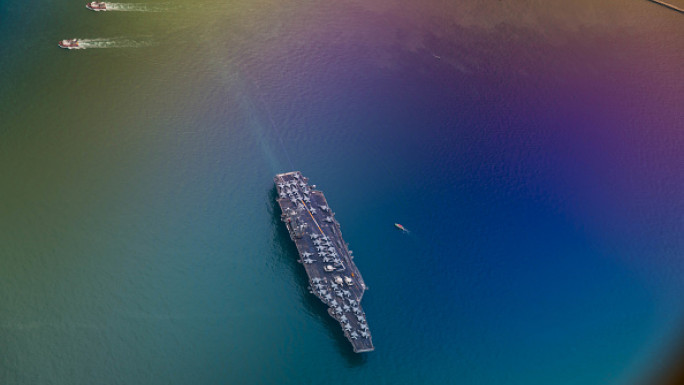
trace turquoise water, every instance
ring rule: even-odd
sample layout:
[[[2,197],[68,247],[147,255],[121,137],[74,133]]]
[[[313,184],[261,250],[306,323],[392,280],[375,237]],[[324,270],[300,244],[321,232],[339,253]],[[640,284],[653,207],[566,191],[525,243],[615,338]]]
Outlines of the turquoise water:
[[[0,49],[0,384],[316,384],[320,383],[631,384],[645,377],[666,354],[682,322],[684,191],[681,62],[682,17],[648,2],[526,2],[521,4],[384,1],[330,3],[273,1],[135,3],[134,10],[94,14],[75,1],[52,0],[35,9],[15,0],[0,2],[0,30],[9,43]],[[306,290],[306,280],[273,199],[273,174],[297,169],[325,192],[369,288],[363,300],[377,351],[355,356],[336,323]],[[56,47],[57,40],[74,37],[91,40],[93,48],[69,52]],[[407,237],[392,227],[395,221],[412,230]]]

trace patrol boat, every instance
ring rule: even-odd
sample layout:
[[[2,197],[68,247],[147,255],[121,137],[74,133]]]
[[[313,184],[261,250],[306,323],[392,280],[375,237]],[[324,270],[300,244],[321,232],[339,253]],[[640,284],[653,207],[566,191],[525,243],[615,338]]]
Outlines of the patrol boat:
[[[78,49],[82,48],[80,47],[78,39],[64,39],[66,40],[59,41],[58,44],[59,47],[67,49]]]
[[[87,8],[94,11],[105,11],[107,10],[106,3],[104,2],[98,2],[94,1],[86,4],[86,8]]]

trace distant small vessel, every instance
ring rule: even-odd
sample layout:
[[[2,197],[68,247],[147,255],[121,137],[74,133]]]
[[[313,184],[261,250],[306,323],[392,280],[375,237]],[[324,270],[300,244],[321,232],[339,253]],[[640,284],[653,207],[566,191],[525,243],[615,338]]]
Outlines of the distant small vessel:
[[[106,3],[104,2],[98,2],[94,1],[86,4],[86,8],[87,8],[94,11],[105,11],[107,10]]]
[[[397,223],[393,224],[399,229],[405,232],[409,232],[408,231],[403,225]]]
[[[78,49],[82,48],[80,47],[78,39],[64,39],[66,40],[59,41],[58,44],[59,47],[67,49]]]

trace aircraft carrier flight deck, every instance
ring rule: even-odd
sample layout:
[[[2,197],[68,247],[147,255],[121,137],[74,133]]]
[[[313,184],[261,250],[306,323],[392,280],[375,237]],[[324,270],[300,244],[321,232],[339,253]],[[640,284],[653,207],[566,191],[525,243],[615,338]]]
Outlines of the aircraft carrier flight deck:
[[[276,175],[274,179],[277,189],[277,201],[282,211],[281,218],[286,225],[291,238],[295,243],[301,258],[297,261],[303,264],[309,279],[310,292],[328,306],[328,313],[339,322],[345,336],[350,342],[355,353],[368,352],[374,350],[372,339],[364,311],[360,303],[366,287],[362,277],[354,263],[352,254],[342,237],[339,224],[334,218],[334,214],[328,205],[323,193],[308,185],[308,178],[303,177],[299,170]]]

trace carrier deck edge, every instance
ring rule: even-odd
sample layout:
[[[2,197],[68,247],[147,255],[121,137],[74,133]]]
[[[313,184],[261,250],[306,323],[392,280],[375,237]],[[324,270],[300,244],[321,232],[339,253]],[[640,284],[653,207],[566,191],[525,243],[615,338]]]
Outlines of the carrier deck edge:
[[[308,178],[303,177],[299,170],[275,175],[274,181],[277,191],[277,201],[281,209],[281,220],[285,223],[291,238],[297,247],[300,258],[298,262],[303,264],[309,280],[310,292],[327,305],[329,315],[339,322],[345,336],[350,342],[355,353],[374,351],[371,334],[360,302],[367,287],[358,269],[354,263],[352,254],[342,237],[339,224],[334,218],[334,214],[328,205],[324,194],[313,186],[308,186]]]

